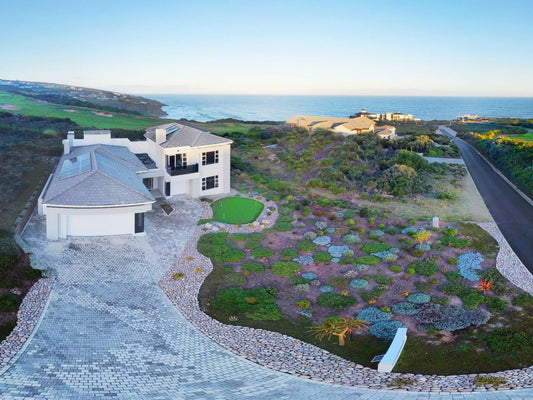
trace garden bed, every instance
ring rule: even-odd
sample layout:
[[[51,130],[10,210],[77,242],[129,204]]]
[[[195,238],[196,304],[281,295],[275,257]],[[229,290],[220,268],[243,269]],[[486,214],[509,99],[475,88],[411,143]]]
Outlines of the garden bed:
[[[475,224],[446,225],[434,232],[425,221],[408,221],[371,210],[321,206],[303,201],[280,202],[280,216],[274,228],[262,233],[249,235],[221,233],[205,235],[198,243],[199,251],[213,260],[215,267],[200,290],[200,307],[222,322],[271,329],[317,344],[346,358],[368,366],[372,355],[381,354],[396,327],[406,325],[409,329],[408,345],[417,343],[409,354],[417,354],[416,350],[430,352],[427,363],[419,363],[416,357],[401,357],[398,368],[406,372],[443,373],[464,373],[490,371],[512,367],[512,361],[494,361],[494,354],[482,365],[472,361],[476,354],[490,346],[484,335],[502,323],[510,312],[521,313],[524,306],[512,305],[519,296],[530,298],[501,277],[494,267],[498,247],[493,238]],[[368,322],[370,329],[355,332],[343,349],[333,342],[319,341],[309,333],[309,327],[321,324],[326,317],[357,317]],[[444,362],[434,362],[445,348],[445,353],[459,355],[465,362],[443,370]],[[414,243],[421,231],[429,233],[429,242]],[[491,288],[480,291],[480,278],[491,282]],[[514,366],[522,366],[525,360],[521,359]],[[475,271],[479,266],[481,277]]]
[[[235,196],[236,197],[231,197],[219,199],[211,203],[213,214],[211,221],[216,221],[229,224],[247,224],[255,221],[259,216],[263,210],[264,206],[261,202],[251,198]],[[201,222],[207,222],[210,220],[204,220]]]

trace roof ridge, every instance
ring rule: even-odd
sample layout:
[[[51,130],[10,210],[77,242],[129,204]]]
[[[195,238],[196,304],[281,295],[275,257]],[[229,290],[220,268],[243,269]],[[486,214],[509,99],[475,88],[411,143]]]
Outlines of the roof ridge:
[[[90,171],[75,176],[81,176],[79,175],[87,174],[85,177],[78,182],[72,186],[67,187],[62,191],[56,194],[52,197],[51,198],[46,200],[45,203],[47,203],[63,194],[68,191],[76,187],[85,181],[91,176],[95,174],[97,171],[95,168]],[[44,196],[43,199],[44,201]]]
[[[103,146],[111,146],[113,145],[99,144],[99,147],[96,148],[92,151],[96,152],[99,148],[103,150],[114,158],[123,163],[126,163],[136,168],[139,168],[140,166],[133,163],[118,154],[117,154]],[[114,146],[117,147],[125,147],[123,146]],[[131,152],[129,149],[127,150]]]
[[[100,170],[98,170],[94,173],[98,173],[104,177],[108,178],[108,179],[121,185],[122,186],[127,188],[139,194],[143,197],[150,200],[154,200],[153,197],[151,199],[146,196],[146,195],[132,187],[116,179]],[[132,173],[136,173],[134,172],[132,171]]]

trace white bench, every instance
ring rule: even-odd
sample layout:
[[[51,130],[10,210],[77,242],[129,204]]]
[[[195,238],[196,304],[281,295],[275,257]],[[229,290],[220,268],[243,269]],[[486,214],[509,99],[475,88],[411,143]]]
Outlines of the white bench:
[[[400,356],[406,342],[407,336],[407,328],[398,328],[394,338],[386,353],[383,357],[379,363],[377,368],[378,372],[391,372],[398,360]]]

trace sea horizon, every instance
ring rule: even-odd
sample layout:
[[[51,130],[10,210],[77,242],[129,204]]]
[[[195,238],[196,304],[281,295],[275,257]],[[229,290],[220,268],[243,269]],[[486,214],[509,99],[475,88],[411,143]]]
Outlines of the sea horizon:
[[[293,95],[283,94],[275,95],[253,94],[145,94],[144,96],[166,104],[163,109],[171,119],[185,119],[203,122],[229,118],[246,121],[284,121],[294,114],[309,115],[320,115],[336,117],[348,117],[364,108],[369,112],[383,113],[388,112],[401,112],[425,120],[454,120],[458,115],[475,114],[486,117],[533,118],[533,97],[438,96],[416,95],[411,96],[389,95]]]

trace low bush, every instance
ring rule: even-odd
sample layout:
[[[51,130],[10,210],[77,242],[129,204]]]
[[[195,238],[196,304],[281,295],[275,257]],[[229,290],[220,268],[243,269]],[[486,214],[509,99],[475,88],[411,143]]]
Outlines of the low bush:
[[[286,232],[292,230],[293,228],[292,224],[287,222],[278,222],[274,225],[273,229],[280,232]]]
[[[0,312],[16,312],[19,308],[21,302],[20,298],[16,295],[11,293],[0,293]]]
[[[232,240],[236,242],[240,242],[244,241],[248,239],[248,235],[244,233],[234,233],[231,237]]]
[[[457,229],[456,229],[452,227],[448,227],[448,228],[443,229],[442,233],[446,236],[456,236],[458,233]]]
[[[463,307],[466,309],[474,309],[478,308],[479,305],[485,303],[486,299],[481,293],[480,291],[476,290],[470,290],[470,291],[463,293],[460,297],[463,303]]]
[[[362,300],[368,303],[369,301],[376,300],[385,292],[385,289],[380,287],[379,287],[368,290],[362,290],[359,292],[359,296],[360,294]]]
[[[324,307],[332,308],[338,311],[342,311],[347,307],[355,305],[357,301],[354,296],[342,296],[332,293],[324,293],[319,295],[317,299],[317,305]]]
[[[346,277],[336,276],[337,277],[332,277],[328,279],[327,284],[334,287],[334,288],[341,289],[346,289],[348,288],[350,283],[350,279]]]
[[[463,278],[461,274],[455,271],[453,271],[445,273],[445,277],[449,280],[448,281],[455,283],[460,282]]]
[[[362,251],[366,253],[376,253],[389,250],[390,246],[386,243],[376,242],[371,242],[367,243],[363,246]]]
[[[297,243],[296,246],[300,251],[311,251],[316,250],[317,246],[317,245],[312,242],[308,240],[302,240]]]
[[[361,256],[356,259],[356,262],[359,264],[374,265],[378,264],[381,260],[380,258],[372,255],[369,255],[365,256]]]
[[[441,237],[440,242],[444,245],[449,246],[457,248],[463,248],[468,247],[472,245],[471,241],[469,239],[465,239],[459,238],[452,236],[446,236],[442,238]]]
[[[223,276],[223,285],[226,287],[236,287],[241,286],[246,284],[246,277],[243,275],[239,273],[235,272],[229,272]]]
[[[502,299],[496,296],[492,296],[494,297],[490,297],[486,298],[485,303],[487,307],[488,310],[492,312],[496,312],[504,310],[508,305],[508,303]]]
[[[520,295],[515,297],[512,301],[513,305],[521,307],[529,307],[533,306],[533,296],[528,294],[523,294],[525,295]]]
[[[476,271],[478,276],[485,281],[491,281],[494,283],[501,282],[505,282],[506,280],[502,274],[495,268],[491,268],[484,270],[480,271]]]
[[[312,256],[315,263],[324,263],[330,261],[332,258],[331,254],[330,254],[327,252],[316,252]]]
[[[250,289],[232,288],[230,289],[224,289],[218,292],[211,302],[212,307],[230,314],[243,314],[247,317],[254,320],[270,320],[272,321],[281,319],[282,315],[279,309],[275,303],[276,299],[273,294],[269,293],[266,288],[254,288]]]
[[[385,321],[383,322],[379,322],[375,324],[370,326],[369,331],[371,334],[381,339],[392,340],[396,334],[397,329],[404,327],[404,325],[398,321]]]
[[[474,378],[474,382],[477,387],[485,386],[489,385],[494,387],[498,387],[507,383],[507,379],[503,377],[491,376],[477,376]]]
[[[361,319],[369,324],[374,324],[380,322],[387,321],[391,320],[392,316],[390,312],[386,312],[382,311],[377,308],[373,307],[368,307],[359,311],[359,312],[356,316],[357,319]]]
[[[438,266],[437,265],[434,261],[428,260],[423,260],[421,261],[416,261],[410,264],[409,267],[414,268],[414,269],[418,274],[426,276],[430,276],[438,272],[439,270]]]
[[[19,270],[19,274],[20,278],[27,280],[36,280],[42,276],[42,271],[40,270],[35,269],[31,268],[22,268]]]
[[[529,333],[524,331],[496,328],[491,333],[480,336],[481,341],[488,349],[494,353],[513,353],[527,351],[531,351],[533,348],[533,336]]]
[[[11,236],[7,236],[0,237],[0,270],[6,270],[17,263],[20,257],[20,251],[14,240]]]
[[[381,274],[376,274],[374,277],[375,282],[382,285],[388,285],[394,282],[394,278]]]
[[[264,233],[260,232],[253,232],[249,234],[248,235],[249,240],[258,241],[260,242],[265,239],[266,235]]]
[[[417,307],[414,303],[405,302],[401,302],[393,305],[391,309],[394,313],[405,315],[413,315],[418,313],[419,311]]]
[[[407,302],[420,305],[421,304],[425,304],[430,302],[431,298],[429,295],[422,293],[417,293],[415,294],[411,294],[406,298]]]
[[[389,267],[390,271],[396,273],[400,273],[402,270],[401,266],[397,265],[393,265]]]
[[[449,263],[447,264],[453,265],[457,265],[458,261],[457,258],[453,257],[449,258],[448,258],[447,262]]]
[[[465,284],[459,283],[450,283],[442,286],[440,288],[441,291],[449,295],[453,295],[461,297],[469,291]]]
[[[251,255],[255,258],[265,258],[272,257],[274,253],[274,251],[273,250],[269,248],[260,247],[252,250]]]
[[[348,245],[355,245],[361,243],[361,240],[358,234],[354,233],[350,234],[348,234],[344,236],[343,237],[343,242]]]
[[[281,262],[277,262],[272,265],[272,274],[277,275],[283,276],[284,277],[288,277],[288,278],[293,276],[295,272],[299,272],[301,269],[300,265],[297,263],[289,261],[279,261]]]
[[[281,250],[280,255],[284,260],[290,260],[297,257],[297,250],[292,248],[288,248]]]
[[[244,272],[260,274],[264,273],[264,265],[260,263],[256,262],[246,262],[241,266],[241,270]]]
[[[296,302],[297,307],[301,308],[302,309],[308,309],[311,305],[310,301],[306,300],[301,300]]]
[[[240,250],[230,249],[224,253],[216,260],[232,263],[238,262],[245,258],[246,254],[242,251]]]
[[[261,247],[261,242],[256,240],[251,240],[247,242],[246,241],[245,248],[248,249],[253,249]]]

